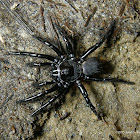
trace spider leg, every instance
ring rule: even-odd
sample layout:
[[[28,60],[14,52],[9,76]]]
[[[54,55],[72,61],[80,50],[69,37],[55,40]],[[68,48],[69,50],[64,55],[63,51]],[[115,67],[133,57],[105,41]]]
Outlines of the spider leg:
[[[56,99],[62,95],[64,95],[67,91],[68,90],[63,91],[65,90],[61,88],[60,90],[59,88],[59,93],[57,94],[52,98],[45,104],[38,109],[34,112],[33,112],[31,116],[33,116],[40,112],[41,111],[49,105],[53,103]]]
[[[85,100],[87,104],[98,118],[99,119],[101,120],[101,116],[97,113],[96,109],[91,102],[88,96],[88,94],[85,88],[79,80],[76,81],[78,87],[82,94],[85,99]]]
[[[107,77],[109,78],[96,78],[92,77],[84,76],[84,80],[94,81],[101,82],[115,82],[127,84],[132,84],[130,85],[136,84],[134,82],[126,81],[121,79],[113,78]]]
[[[71,42],[69,40],[67,35],[63,32],[61,27],[59,25],[55,24],[54,25],[57,29],[62,37],[66,44],[66,50],[68,55],[73,56],[74,56],[74,52],[73,51]]]
[[[53,81],[47,81],[39,83],[37,82],[33,83],[32,86],[38,88],[42,86],[48,85],[49,84],[53,84],[55,82]]]
[[[38,40],[46,45],[55,51],[58,55],[59,56],[63,55],[62,54],[62,52],[56,47],[48,41],[46,41],[40,37],[37,37],[33,31],[34,30],[30,28],[26,23],[23,18],[21,18],[19,14],[14,10],[11,10],[9,6],[6,5],[10,5],[10,1],[9,4],[6,0],[5,2],[1,1],[0,0],[0,4],[1,2],[5,8],[18,22],[23,28],[23,30],[24,28],[26,32],[27,30],[27,34],[28,33],[34,38]]]
[[[40,66],[38,67],[43,66],[47,66],[47,65],[51,66],[52,64],[53,63],[46,62],[42,63],[30,62],[31,63],[27,63],[27,66],[33,67],[36,66]]]
[[[58,55],[59,56],[63,55],[62,54],[62,52],[56,47],[48,41],[44,41],[41,37],[37,37],[33,31],[34,30],[30,28],[26,23],[24,19],[20,17],[20,16],[15,10],[11,10],[9,6],[6,5],[10,5],[10,1],[9,4],[6,0],[5,2],[1,1],[0,0],[0,4],[1,2],[5,8],[18,22],[23,28],[28,33],[34,38],[38,40],[46,45],[55,51]]]
[[[22,103],[30,101],[38,100],[40,98],[38,97],[43,97],[44,95],[52,92],[57,90],[58,89],[58,85],[56,85],[51,88],[47,90],[42,93],[38,93],[38,94],[32,96],[22,100],[17,101],[17,103]]]
[[[47,59],[51,61],[55,61],[57,59],[52,56],[43,54],[39,54],[30,52],[8,52],[9,55],[21,55],[33,57],[43,58]]]
[[[27,25],[25,20],[22,18],[20,16],[16,11],[15,9],[17,8],[11,9],[11,5],[10,7],[11,3],[7,0],[0,0],[0,2],[4,7],[7,12],[9,12],[9,15],[10,13],[12,17],[18,22],[21,27],[22,25],[22,27],[25,31],[31,35],[33,35],[34,34],[33,29],[32,29]]]
[[[62,56],[63,54],[60,49],[56,47],[48,41],[43,39],[43,38],[33,35],[33,37],[44,44],[49,47],[53,50],[55,51],[58,56]]]
[[[51,21],[53,29],[57,37],[57,43],[59,48],[60,46],[61,51],[64,52],[66,51],[64,49],[62,43],[60,40],[60,38],[57,31],[56,30],[55,26],[53,25],[55,25],[54,22],[54,21],[57,22],[57,23],[58,25],[58,21],[56,20],[57,19],[52,17],[53,16],[49,13],[48,13],[50,21]],[[54,13],[52,14],[55,15],[55,18],[56,16]]]
[[[114,29],[115,23],[116,23],[115,20],[113,20],[107,32],[103,35],[102,39],[99,40],[95,45],[91,47],[85,52],[84,52],[80,58],[81,62],[82,61],[90,54],[102,45],[105,40],[109,37],[111,33]]]

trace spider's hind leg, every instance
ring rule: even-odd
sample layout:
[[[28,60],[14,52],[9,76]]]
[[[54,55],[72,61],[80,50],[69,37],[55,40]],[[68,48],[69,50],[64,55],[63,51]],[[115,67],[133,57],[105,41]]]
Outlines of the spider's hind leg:
[[[85,60],[86,57],[94,51],[101,46],[106,39],[110,36],[114,29],[116,22],[117,21],[113,20],[110,25],[110,26],[108,30],[103,36],[96,44],[92,46],[86,51],[81,55],[80,59],[81,61]]]
[[[100,121],[102,119],[100,115],[97,113],[96,109],[91,102],[88,96],[88,94],[85,88],[79,80],[76,81],[78,87],[82,94],[85,99],[85,100],[87,104],[91,109],[93,112],[98,118]]]
[[[90,81],[103,82],[108,82],[121,83],[133,85],[136,84],[134,82],[126,81],[121,79],[106,77],[108,78],[97,78],[86,76],[84,76],[84,80]]]

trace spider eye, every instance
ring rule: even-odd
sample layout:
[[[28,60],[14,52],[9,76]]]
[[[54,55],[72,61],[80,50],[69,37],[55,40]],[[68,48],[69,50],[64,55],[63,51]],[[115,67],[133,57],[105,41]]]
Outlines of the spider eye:
[[[61,75],[67,75],[72,76],[74,73],[74,68],[71,66],[67,67],[61,69],[60,67],[61,71]]]
[[[65,69],[61,70],[61,75],[68,75],[69,73],[69,69]]]
[[[74,68],[73,67],[69,65],[70,66],[66,65],[68,66],[63,65],[60,67],[61,75],[61,79],[65,81],[71,81],[71,77],[74,76]]]

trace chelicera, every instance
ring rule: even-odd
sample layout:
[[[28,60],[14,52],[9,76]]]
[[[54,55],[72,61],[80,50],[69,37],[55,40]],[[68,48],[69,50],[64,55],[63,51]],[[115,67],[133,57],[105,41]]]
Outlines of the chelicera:
[[[40,66],[38,67],[45,66],[50,66],[51,68],[50,74],[52,79],[52,81],[46,81],[41,83],[37,83],[33,84],[35,87],[39,87],[44,86],[49,84],[53,84],[52,88],[49,89],[41,93],[32,96],[22,100],[19,100],[18,103],[22,103],[30,101],[34,101],[38,99],[39,99],[49,93],[56,91],[58,91],[58,93],[53,97],[45,104],[40,108],[34,112],[33,112],[32,116],[33,116],[38,113],[49,105],[51,104],[58,98],[65,95],[68,91],[69,88],[73,86],[73,84],[76,84],[83,96],[87,104],[98,118],[101,119],[101,117],[91,102],[88,96],[88,94],[85,88],[81,82],[81,80],[90,81],[105,82],[103,81],[112,82],[120,82],[128,84],[133,84],[133,82],[130,82],[115,78],[106,78],[94,77],[94,75],[98,74],[102,71],[103,67],[102,68],[102,63],[99,59],[94,57],[88,58],[87,57],[98,48],[102,45],[104,41],[108,38],[111,32],[115,25],[115,20],[114,20],[107,31],[103,36],[95,45],[91,47],[86,51],[78,58],[75,55],[73,46],[74,46],[67,35],[68,34],[65,34],[60,26],[56,25],[55,26],[59,33],[62,37],[64,41],[66,46],[65,51],[63,51],[59,48],[48,41],[43,39],[40,37],[33,35],[33,37],[44,44],[48,47],[49,47],[54,51],[55,51],[57,55],[53,56],[45,54],[40,54],[28,52],[9,52],[9,54],[14,55],[22,55],[26,56],[42,58],[42,59],[46,59],[47,61],[43,63],[38,63],[32,62],[27,64],[30,66]]]

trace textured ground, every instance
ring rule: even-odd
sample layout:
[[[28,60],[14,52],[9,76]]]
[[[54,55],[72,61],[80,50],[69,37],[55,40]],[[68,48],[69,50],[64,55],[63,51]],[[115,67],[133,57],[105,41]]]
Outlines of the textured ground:
[[[73,87],[67,95],[63,104],[59,108],[55,109],[53,108],[50,113],[47,112],[34,118],[30,116],[32,111],[38,108],[41,104],[40,102],[34,103],[29,103],[25,105],[17,105],[16,101],[24,98],[45,89],[36,90],[31,85],[36,79],[41,80],[49,79],[48,73],[49,69],[42,68],[39,73],[37,68],[31,68],[26,66],[26,63],[30,61],[41,61],[33,58],[17,56],[9,56],[5,55],[7,51],[26,51],[40,53],[53,54],[53,52],[31,37],[13,18],[0,3],[0,139],[26,139],[26,138],[54,140],[77,139],[111,140],[140,140],[140,94],[139,90],[140,74],[139,67],[140,55],[140,39],[139,35],[140,31],[140,24],[139,20],[140,12],[139,10],[140,4],[138,0],[130,0],[126,1],[120,0],[116,1],[102,0],[98,1],[94,0],[77,0],[73,1],[57,0],[41,0],[21,1],[11,0],[11,6],[16,5],[20,14],[30,26],[34,27],[35,31],[40,32],[44,37],[48,37],[57,40],[53,31],[49,17],[49,13],[55,15],[61,26],[66,29],[70,36],[78,36],[77,45],[77,55],[79,55],[88,48],[96,43],[114,18],[117,22],[116,27],[111,39],[90,55],[100,57],[110,62],[115,70],[109,75],[112,77],[116,77],[130,81],[134,81],[136,85],[130,85],[118,83],[118,84],[109,83],[83,82],[88,92],[92,103],[96,106],[97,110],[103,114],[103,120],[99,121],[90,109],[86,105],[85,101],[77,88]],[[40,10],[41,5],[44,9],[44,14],[46,29],[46,34],[43,28]],[[62,118],[66,115],[65,119]]]

